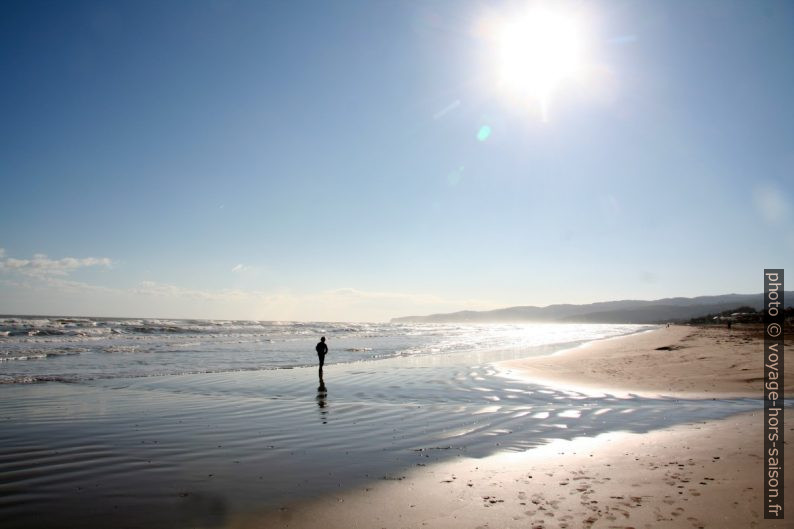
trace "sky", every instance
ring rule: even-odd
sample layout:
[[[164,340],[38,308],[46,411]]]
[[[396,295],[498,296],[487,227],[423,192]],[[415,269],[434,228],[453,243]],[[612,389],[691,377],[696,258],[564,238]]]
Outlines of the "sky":
[[[794,265],[794,58],[794,3],[782,1],[658,1],[531,2],[295,1],[25,1],[0,3],[0,313],[189,318],[327,321],[384,321],[397,316],[513,306],[762,292],[763,269]],[[527,14],[552,10],[575,29],[577,70],[560,77],[543,99],[507,82],[505,73],[532,74],[538,63],[519,48],[520,65],[505,65],[503,27]],[[541,60],[560,61],[554,44]]]

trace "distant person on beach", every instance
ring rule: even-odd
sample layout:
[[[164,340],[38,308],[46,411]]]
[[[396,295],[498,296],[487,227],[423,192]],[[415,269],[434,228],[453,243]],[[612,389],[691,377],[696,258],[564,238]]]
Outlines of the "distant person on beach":
[[[316,345],[316,351],[318,355],[319,363],[319,369],[322,370],[323,368],[325,356],[328,352],[328,348],[325,342],[325,337],[321,337],[321,341]]]

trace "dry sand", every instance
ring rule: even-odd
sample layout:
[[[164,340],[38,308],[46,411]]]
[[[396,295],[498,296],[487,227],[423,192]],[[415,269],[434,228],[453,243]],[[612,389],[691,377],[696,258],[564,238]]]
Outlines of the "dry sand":
[[[735,326],[731,331],[723,327],[672,326],[648,332],[595,342],[550,356],[538,357],[499,363],[508,375],[517,376],[557,387],[616,394],[624,393],[673,395],[703,397],[747,396],[761,398],[763,394],[763,336],[758,326]],[[791,395],[794,388],[794,365],[790,362],[787,367],[786,393]],[[786,347],[793,346],[787,339]]]
[[[625,529],[704,528],[734,529],[794,527],[794,469],[786,464],[788,521],[763,520],[763,448],[762,413],[756,412],[705,423],[687,424],[645,434],[615,432],[588,439],[561,441],[523,453],[502,454],[482,459],[463,459],[427,467],[418,467],[361,488],[231,520],[227,527],[242,528],[441,528]],[[761,339],[756,328],[728,330],[680,326],[592,344],[549,357],[526,359],[501,364],[513,376],[523,376],[557,386],[596,389],[612,393],[625,392],[720,396],[728,395],[761,397]],[[785,414],[787,437],[794,435],[794,416],[789,409]],[[786,389],[790,393],[794,377],[789,372]]]

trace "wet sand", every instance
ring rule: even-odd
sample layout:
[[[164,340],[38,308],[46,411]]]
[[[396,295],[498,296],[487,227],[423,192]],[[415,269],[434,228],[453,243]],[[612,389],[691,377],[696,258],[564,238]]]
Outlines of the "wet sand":
[[[740,529],[758,528],[781,529],[791,526],[791,522],[762,519],[762,414],[749,413],[718,421],[678,426],[646,434],[610,433],[593,438],[558,442],[520,454],[506,454],[437,465],[404,473],[398,481],[379,481],[366,487],[303,504],[285,504],[281,509],[233,520],[226,526],[231,529],[274,528],[312,529],[385,528],[485,529],[490,528],[574,529],[629,528],[640,529],[689,528]],[[794,476],[788,471],[785,511],[794,513]],[[789,425],[794,417],[787,409],[786,420]],[[794,435],[794,426],[787,426],[787,436]]]
[[[612,432],[589,438],[557,441],[522,453],[503,453],[479,459],[464,459],[410,470],[394,478],[313,501],[285,504],[281,508],[231,520],[227,528],[277,527],[305,529],[320,528],[501,528],[566,529],[589,528],[721,528],[732,529],[793,527],[790,521],[763,520],[763,433],[761,412],[748,412],[719,420],[693,422],[644,433]],[[506,377],[594,394],[677,395],[681,397],[761,397],[761,337],[755,327],[727,329],[677,326],[629,336],[600,341],[548,356],[496,363]],[[787,511],[794,514],[794,469],[786,463]],[[792,438],[794,414],[789,407],[785,413],[787,435]],[[794,376],[788,369],[786,390],[790,393]]]
[[[737,325],[731,330],[721,327],[674,326],[628,336],[594,342],[549,356],[503,362],[499,364],[510,375],[557,387],[603,392],[611,394],[674,395],[694,397],[715,397],[740,396],[761,398],[764,372],[761,358],[763,347],[763,336],[759,327]],[[794,391],[794,366],[788,364],[785,390],[789,395]],[[794,346],[791,340],[786,340],[786,347]]]

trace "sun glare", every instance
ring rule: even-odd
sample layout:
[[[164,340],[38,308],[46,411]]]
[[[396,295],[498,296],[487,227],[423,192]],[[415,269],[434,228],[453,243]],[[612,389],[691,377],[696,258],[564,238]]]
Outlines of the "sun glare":
[[[504,22],[497,36],[500,87],[512,96],[539,104],[544,121],[548,120],[548,105],[553,92],[564,82],[577,76],[581,69],[582,57],[581,31],[574,17],[541,9],[533,9],[520,16]]]

